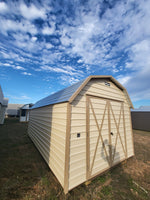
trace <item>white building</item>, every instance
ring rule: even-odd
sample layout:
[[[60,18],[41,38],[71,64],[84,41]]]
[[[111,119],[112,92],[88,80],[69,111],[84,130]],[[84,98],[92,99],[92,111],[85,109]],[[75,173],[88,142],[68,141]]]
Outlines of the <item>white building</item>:
[[[3,124],[4,123],[5,113],[8,103],[8,98],[4,98],[4,97],[1,86],[0,87],[0,124]]]
[[[6,110],[6,114],[4,114],[8,117],[19,117],[20,115],[20,108],[25,104],[8,104],[8,106]]]
[[[32,104],[27,104],[23,105],[20,109],[20,122],[28,122],[29,120],[29,114],[30,108],[34,105]]]

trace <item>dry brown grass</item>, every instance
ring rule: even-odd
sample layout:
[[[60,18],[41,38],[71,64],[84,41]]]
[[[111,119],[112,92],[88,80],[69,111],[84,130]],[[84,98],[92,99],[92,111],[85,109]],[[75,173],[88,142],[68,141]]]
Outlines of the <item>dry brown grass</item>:
[[[150,132],[134,131],[135,157],[131,158],[125,164],[121,164],[95,179],[87,186],[83,184],[72,190],[65,196],[59,183],[27,135],[27,124],[21,123],[16,119],[7,119],[4,125],[0,127],[0,199],[5,200],[19,199],[20,200],[44,200],[57,199],[64,200],[62,199],[75,200],[92,200],[105,199],[110,200],[135,199],[146,200],[150,199],[149,193],[150,191]]]

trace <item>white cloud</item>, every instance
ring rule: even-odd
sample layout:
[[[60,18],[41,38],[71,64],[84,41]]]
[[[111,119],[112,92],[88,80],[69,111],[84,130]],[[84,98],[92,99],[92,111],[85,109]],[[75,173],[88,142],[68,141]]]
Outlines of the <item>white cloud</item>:
[[[2,63],[3,66],[10,67],[16,70],[25,70],[25,68],[18,65],[17,66],[13,64],[6,63]]]
[[[45,43],[45,47],[48,49],[52,48],[54,46],[50,43]]]
[[[7,35],[7,31],[20,31],[24,33],[25,31],[25,33],[28,32],[32,34],[36,34],[37,33],[37,29],[33,23],[32,25],[29,21],[25,20],[20,21],[22,22],[13,21],[15,20],[5,19],[0,19],[1,29],[0,27],[0,32],[3,34]]]
[[[33,74],[26,72],[21,73],[24,75],[31,76]]]
[[[79,81],[79,79],[69,76],[65,75],[64,77],[64,75],[60,77],[61,81],[61,84],[66,85],[68,85],[69,82],[70,85],[75,83]]]
[[[65,34],[66,35],[62,35],[60,39],[62,44],[62,45],[67,46],[69,46],[72,42],[71,38],[70,38]]]
[[[0,2],[0,13],[3,13],[7,11],[8,9],[8,8],[5,2]]]
[[[25,68],[20,66],[13,66],[14,69],[21,70],[25,70]]]
[[[49,27],[47,26],[43,28],[42,33],[45,35],[49,35],[54,34],[55,29],[53,28],[55,27]]]
[[[25,95],[17,95],[19,96],[10,95],[8,94],[7,96],[12,99],[17,100],[24,100],[31,99],[29,96]]]
[[[81,63],[83,63],[83,61],[84,60],[80,59],[76,62]]]
[[[72,67],[67,65],[68,66],[62,66],[61,68],[57,67],[45,66],[41,66],[39,71],[46,71],[60,73],[67,74],[71,76],[75,76],[82,77],[83,76],[83,72],[79,70],[76,70],[76,69]]]
[[[37,40],[37,37],[34,36],[30,39],[34,42]]]
[[[42,66],[41,69],[47,71],[53,72],[62,73],[68,74],[71,72],[67,72],[69,71],[56,67],[44,66]]]
[[[33,4],[28,7],[28,6],[22,3],[20,6],[20,10],[22,15],[27,19],[33,19],[40,18],[45,19],[46,16],[45,13],[44,9],[40,8],[38,8],[34,5]]]
[[[8,67],[12,66],[8,63],[4,63],[3,65]]]
[[[117,80],[123,85],[127,84],[128,82],[132,77],[131,76],[127,76],[121,75],[117,77]]]

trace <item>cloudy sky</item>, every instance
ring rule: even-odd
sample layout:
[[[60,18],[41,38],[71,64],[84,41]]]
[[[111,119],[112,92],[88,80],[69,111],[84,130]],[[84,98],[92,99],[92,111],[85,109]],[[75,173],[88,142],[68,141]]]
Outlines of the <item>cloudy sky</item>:
[[[10,0],[0,1],[0,83],[5,96],[9,98],[9,103],[34,103],[38,100],[52,93],[70,85],[90,75],[112,75],[126,87],[133,103],[136,108],[142,105],[150,105],[150,0]]]

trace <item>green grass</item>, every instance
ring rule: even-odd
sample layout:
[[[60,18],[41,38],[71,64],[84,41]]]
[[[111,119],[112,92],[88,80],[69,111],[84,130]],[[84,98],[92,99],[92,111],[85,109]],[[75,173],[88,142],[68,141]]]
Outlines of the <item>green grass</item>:
[[[30,139],[27,134],[27,123],[20,123],[18,119],[11,118],[5,120],[5,124],[0,127],[0,200],[10,200],[14,199],[25,200],[98,200],[102,199],[111,200],[146,200],[150,199],[149,193],[150,191],[150,153],[149,149],[150,139],[150,135],[145,132],[137,131],[134,132],[135,152],[135,157],[128,160],[126,164],[121,164],[100,176],[96,177],[87,187],[83,184],[75,188],[65,196],[61,186]]]
[[[107,178],[107,176],[105,175],[101,175],[103,176],[100,176],[95,180],[103,184],[104,183],[106,182]]]

